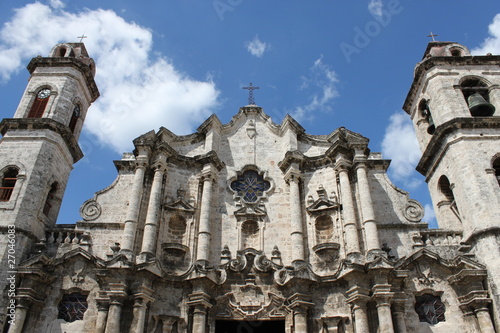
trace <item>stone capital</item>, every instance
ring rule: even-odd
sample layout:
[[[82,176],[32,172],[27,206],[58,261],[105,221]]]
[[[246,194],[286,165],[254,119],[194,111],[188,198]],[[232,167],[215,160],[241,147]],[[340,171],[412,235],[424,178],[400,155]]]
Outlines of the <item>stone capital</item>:
[[[300,181],[301,177],[301,173],[299,169],[291,167],[286,172],[284,176],[284,179],[289,185],[291,181],[292,182],[298,183]]]
[[[289,308],[293,309],[296,313],[306,313],[308,309],[314,306],[314,303],[311,302],[311,297],[307,295],[299,293],[295,293],[290,297],[288,298]]]
[[[205,313],[213,306],[210,301],[211,299],[210,295],[207,294],[203,292],[198,292],[196,293],[188,294],[189,300],[186,304],[191,307],[196,311]]]
[[[368,296],[370,291],[367,289],[356,285],[352,287],[346,292],[347,296],[347,300],[346,301],[354,306],[358,306],[365,307],[367,302],[370,300],[370,297]]]

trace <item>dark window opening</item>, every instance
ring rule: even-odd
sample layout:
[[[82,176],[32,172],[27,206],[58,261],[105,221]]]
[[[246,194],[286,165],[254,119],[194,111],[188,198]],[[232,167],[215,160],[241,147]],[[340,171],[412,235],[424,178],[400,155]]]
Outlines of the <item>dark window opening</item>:
[[[28,118],[41,118],[45,110],[50,94],[50,90],[48,89],[41,89],[37,94],[35,98],[35,100],[28,114]]]
[[[438,182],[439,189],[446,199],[448,201],[453,202],[454,200],[454,196],[451,187],[451,185],[447,177],[443,175],[444,176],[441,176]]]
[[[79,105],[75,105],[72,115],[69,125],[70,130],[73,132],[75,131],[76,125],[81,113],[80,107]]]
[[[66,53],[66,48],[62,47],[59,49],[59,57],[64,57]]]
[[[451,50],[450,51],[452,56],[457,57],[463,56],[462,55],[462,54],[461,50],[457,49],[453,49]]]
[[[422,117],[426,120],[428,124],[427,133],[432,135],[435,131],[435,126],[429,106],[427,100],[423,99],[419,104],[419,110],[421,114]]]
[[[495,171],[495,175],[498,183],[500,186],[500,156],[498,159],[497,157],[493,163],[493,167]]]
[[[55,194],[58,188],[58,186],[57,182],[55,182],[52,184],[46,199],[43,210],[43,214],[48,217],[49,214],[53,205],[53,201],[55,197]]]
[[[420,322],[426,322],[433,325],[437,324],[438,322],[445,321],[445,307],[441,300],[440,296],[435,296],[431,294],[424,294],[424,295],[416,297],[415,310],[419,317]]]
[[[4,174],[2,178],[0,190],[0,201],[9,201],[13,192],[16,182],[17,182],[18,170],[14,168],[9,168]]]
[[[88,307],[87,296],[76,292],[69,294],[65,294],[59,304],[58,309],[58,319],[62,319],[68,322],[73,322],[77,320],[83,320],[84,314]]]

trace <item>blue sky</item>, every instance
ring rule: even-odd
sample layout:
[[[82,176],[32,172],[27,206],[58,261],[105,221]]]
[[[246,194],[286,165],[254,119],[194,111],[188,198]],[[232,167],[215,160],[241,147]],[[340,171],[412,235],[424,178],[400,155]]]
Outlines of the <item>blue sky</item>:
[[[476,2],[465,1],[389,0],[337,1],[329,0],[273,2],[242,0],[101,1],[93,0],[56,0],[35,2],[19,0],[15,2],[1,1],[0,9],[0,118],[12,117],[29,78],[25,67],[31,58],[38,55],[47,56],[52,46],[60,42],[76,42],[85,31],[87,49],[98,65],[96,80],[101,92],[101,98],[91,106],[80,142],[86,156],[76,164],[69,182],[58,223],[73,223],[80,219],[79,206],[96,192],[110,185],[117,175],[112,160],[120,159],[122,153],[133,149],[132,140],[141,134],[164,125],[178,135],[192,133],[213,112],[226,124],[241,106],[248,104],[248,93],[241,88],[251,82],[260,87],[255,93],[256,103],[279,124],[288,112],[311,134],[328,134],[342,125],[369,138],[371,150],[393,160],[389,174],[392,181],[428,208],[426,220],[435,225],[426,186],[422,177],[413,170],[420,156],[409,119],[401,108],[411,83],[414,65],[420,60],[433,31],[441,41],[455,41],[465,45],[477,54],[500,53],[500,3],[496,0]]]

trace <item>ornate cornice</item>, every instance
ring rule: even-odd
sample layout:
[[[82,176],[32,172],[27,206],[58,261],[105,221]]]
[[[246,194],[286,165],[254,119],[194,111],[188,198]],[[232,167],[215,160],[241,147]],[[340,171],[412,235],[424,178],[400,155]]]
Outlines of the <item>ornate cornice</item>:
[[[0,124],[0,133],[4,136],[10,130],[26,131],[37,130],[49,130],[58,134],[59,134],[64,141],[73,159],[73,163],[75,163],[83,157],[83,154],[74,135],[69,128],[61,123],[49,118],[4,118]]]

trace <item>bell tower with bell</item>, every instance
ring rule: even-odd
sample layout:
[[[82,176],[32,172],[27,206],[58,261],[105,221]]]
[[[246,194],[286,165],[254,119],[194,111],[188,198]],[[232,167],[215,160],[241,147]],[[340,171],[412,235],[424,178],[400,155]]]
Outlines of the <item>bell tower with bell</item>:
[[[465,46],[451,42],[438,42],[434,41],[429,43],[422,59],[415,68],[413,82],[403,108],[411,117],[422,153],[417,170],[424,175],[430,191],[439,228],[463,232],[463,248],[473,255],[489,269],[488,283],[495,313],[498,319],[500,304],[500,266],[498,262],[500,255],[500,56],[494,55],[472,56]]]

